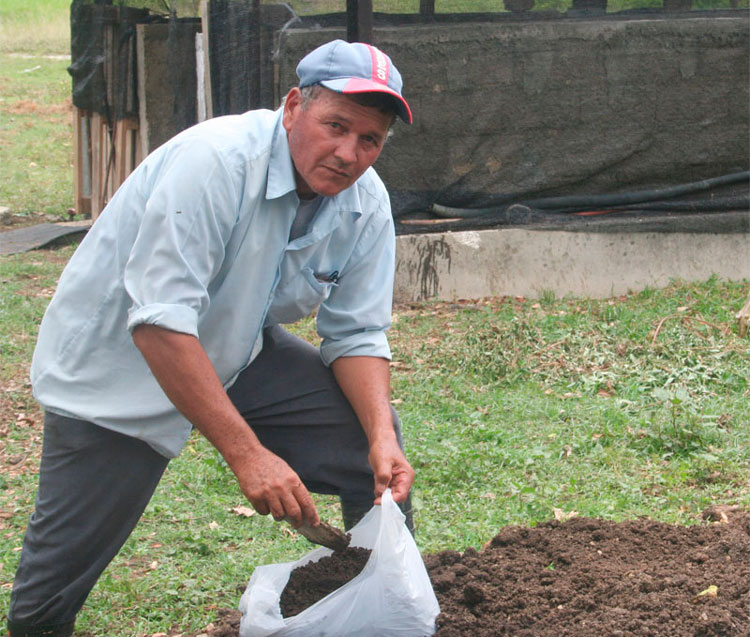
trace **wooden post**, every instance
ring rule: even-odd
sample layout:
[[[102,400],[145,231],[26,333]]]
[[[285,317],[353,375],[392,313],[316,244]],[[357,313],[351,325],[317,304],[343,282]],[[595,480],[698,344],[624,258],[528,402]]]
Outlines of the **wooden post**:
[[[102,162],[101,158],[102,152],[102,124],[103,118],[97,113],[92,113],[90,118],[91,126],[91,217],[95,220],[102,208],[101,203],[103,196],[103,189],[102,185],[103,179]]]
[[[205,116],[208,120],[213,117],[212,88],[211,84],[209,37],[209,2],[206,0],[202,0],[200,4],[201,24],[203,59],[204,83],[205,105]]]
[[[87,112],[75,107],[73,115],[74,161],[74,205],[75,213],[79,215],[86,215],[91,213],[91,163],[90,140],[90,117]]]
[[[261,70],[262,62],[261,13],[260,0],[252,0],[251,27],[251,37],[253,41],[251,43],[251,70],[250,74],[252,81],[250,100],[250,107],[254,109],[260,108],[262,104],[262,87]]]
[[[372,43],[373,37],[373,25],[372,0],[347,0],[347,38],[349,42],[357,42]]]
[[[435,13],[435,0],[420,0],[420,14],[423,16],[432,17]]]

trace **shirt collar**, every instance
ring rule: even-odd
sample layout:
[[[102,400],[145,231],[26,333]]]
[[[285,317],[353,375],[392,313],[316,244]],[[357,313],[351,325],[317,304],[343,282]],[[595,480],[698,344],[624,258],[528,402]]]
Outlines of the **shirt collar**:
[[[283,107],[276,110],[277,116],[273,136],[268,171],[266,194],[266,199],[276,199],[296,190],[296,186],[294,166],[291,158],[286,131],[282,124]],[[351,212],[356,219],[362,215],[362,207],[356,182],[353,185],[333,197],[324,197],[320,207],[330,208],[338,212]]]
[[[283,108],[279,108],[276,112],[276,120],[273,133],[270,157],[269,161],[266,194],[267,199],[276,199],[296,190],[295,172],[289,149],[286,131],[282,124],[282,118]]]

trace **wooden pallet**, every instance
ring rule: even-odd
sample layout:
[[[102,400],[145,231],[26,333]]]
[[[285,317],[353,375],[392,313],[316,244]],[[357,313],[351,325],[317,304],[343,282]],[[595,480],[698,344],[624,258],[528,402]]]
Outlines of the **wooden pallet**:
[[[74,172],[75,208],[76,214],[90,214],[92,219],[96,219],[121,184],[142,160],[142,153],[137,119],[133,118],[122,119],[110,125],[104,116],[77,108],[74,118]]]

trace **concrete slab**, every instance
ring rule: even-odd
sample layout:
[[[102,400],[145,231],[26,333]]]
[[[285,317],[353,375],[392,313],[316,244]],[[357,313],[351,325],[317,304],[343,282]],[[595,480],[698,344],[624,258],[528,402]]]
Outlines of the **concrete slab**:
[[[728,280],[750,279],[750,234],[668,233],[633,232],[597,233],[512,229],[480,230],[399,236],[397,240],[396,276],[394,298],[398,302],[438,299],[449,300],[511,295],[535,298],[546,292],[552,292],[559,298],[567,295],[604,298],[650,287],[664,287],[672,278],[698,282],[715,275]]]

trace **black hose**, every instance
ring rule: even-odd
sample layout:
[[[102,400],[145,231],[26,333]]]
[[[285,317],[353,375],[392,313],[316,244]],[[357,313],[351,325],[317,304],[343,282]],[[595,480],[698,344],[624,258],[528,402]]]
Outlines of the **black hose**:
[[[640,203],[659,201],[706,190],[717,187],[750,180],[750,171],[745,171],[666,188],[612,194],[596,195],[580,195],[555,197],[535,199],[518,202],[530,208],[544,210],[551,209],[555,210],[566,209],[580,210],[624,206]],[[468,218],[496,212],[505,205],[499,206],[479,208],[456,208],[433,204],[431,212],[440,217]]]

